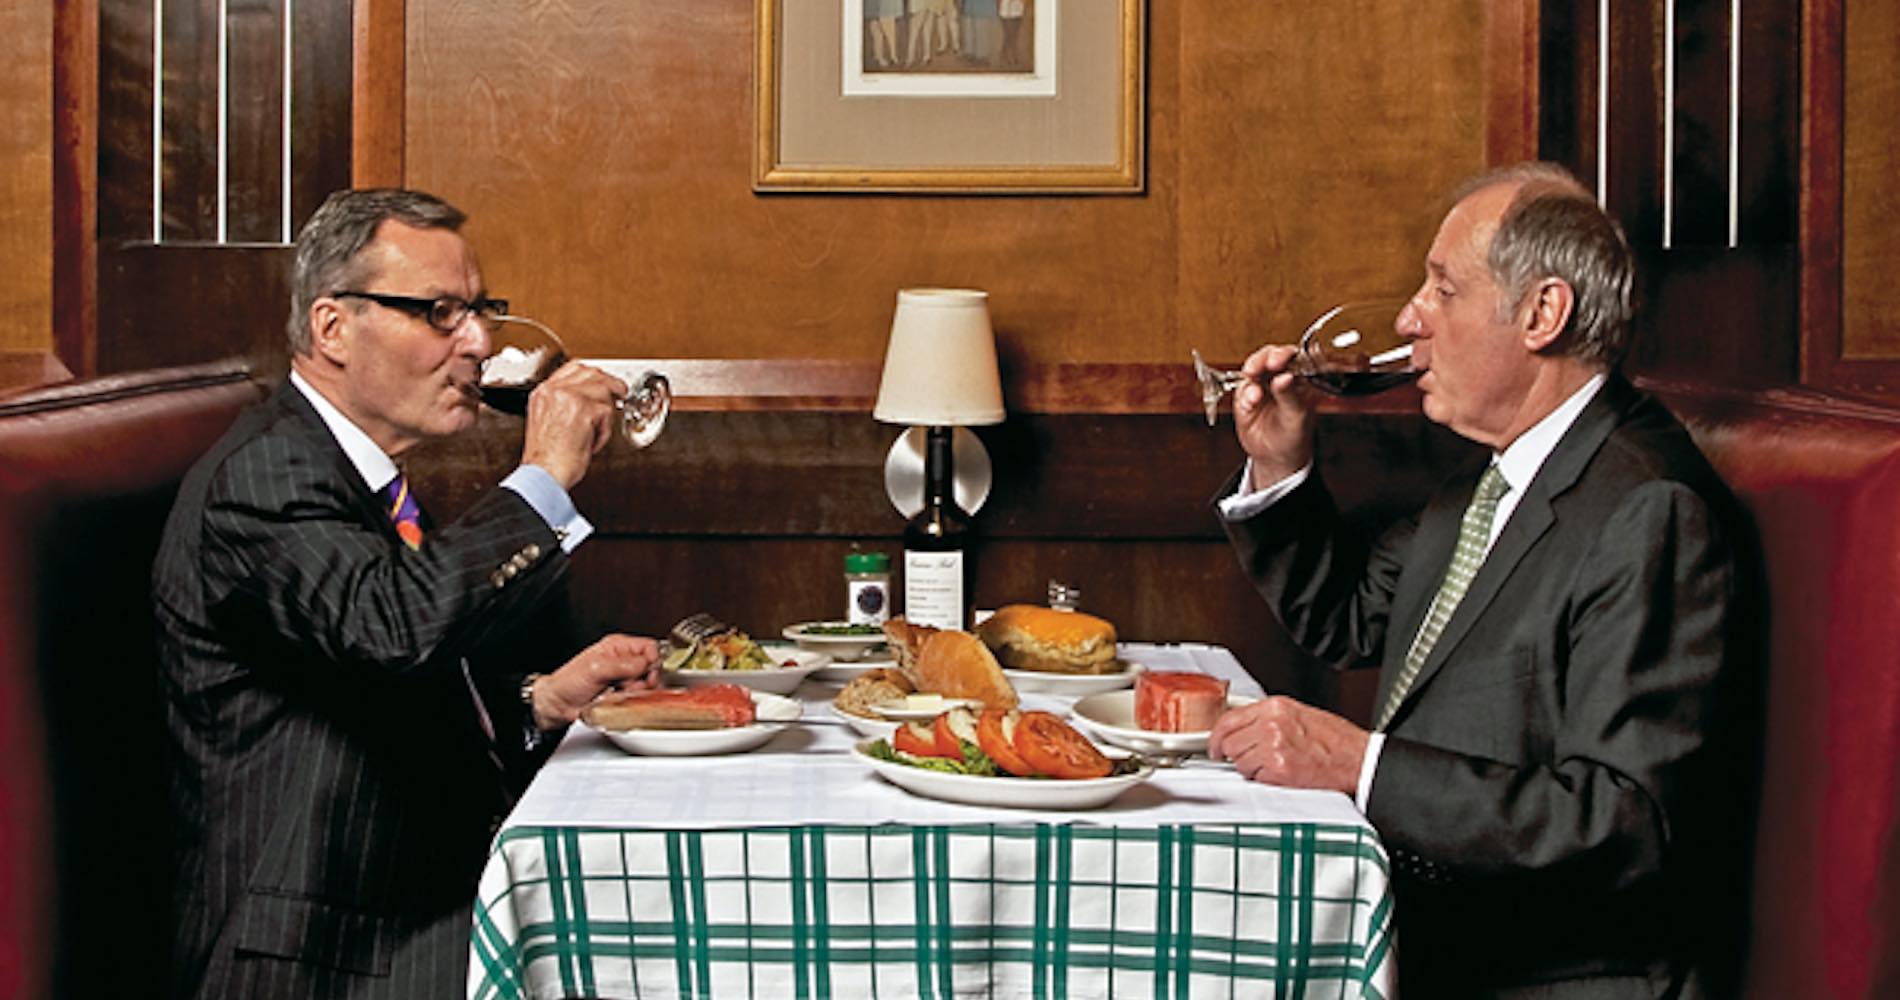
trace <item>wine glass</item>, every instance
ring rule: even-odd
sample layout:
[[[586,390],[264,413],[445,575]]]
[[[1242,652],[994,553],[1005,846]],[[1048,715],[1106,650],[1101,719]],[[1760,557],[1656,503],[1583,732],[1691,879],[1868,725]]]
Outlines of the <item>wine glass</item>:
[[[481,401],[497,411],[525,417],[530,393],[569,359],[564,345],[550,327],[530,317],[512,314],[492,315],[490,355],[482,362],[479,388]],[[660,436],[671,408],[670,384],[664,375],[648,370],[634,380],[629,393],[616,401],[623,435],[635,448],[645,448]]]
[[[1408,303],[1403,299],[1379,299],[1338,305],[1324,312],[1304,330],[1288,370],[1318,389],[1336,396],[1361,396],[1377,393],[1416,379],[1422,373],[1412,366],[1412,344],[1398,332],[1398,316]],[[1210,427],[1216,423],[1220,398],[1249,380],[1241,371],[1218,369],[1207,364],[1195,348],[1190,351]]]

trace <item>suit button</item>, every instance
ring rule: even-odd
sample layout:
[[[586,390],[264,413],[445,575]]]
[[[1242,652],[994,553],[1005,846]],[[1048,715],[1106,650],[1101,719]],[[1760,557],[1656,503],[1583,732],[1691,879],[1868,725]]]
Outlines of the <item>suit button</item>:
[[[523,551],[523,555],[530,562],[539,558],[542,550],[537,543],[530,543]]]
[[[490,576],[491,584],[497,589],[501,589],[507,581],[507,576],[503,574],[499,569]]]

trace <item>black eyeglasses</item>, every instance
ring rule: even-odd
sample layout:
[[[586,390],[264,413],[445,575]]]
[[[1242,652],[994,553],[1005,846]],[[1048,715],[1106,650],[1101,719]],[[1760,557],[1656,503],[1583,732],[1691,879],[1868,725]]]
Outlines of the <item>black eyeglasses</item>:
[[[349,290],[331,292],[332,297],[362,299],[424,319],[435,329],[444,333],[455,333],[472,313],[485,322],[493,324],[495,317],[508,314],[509,303],[506,299],[482,298],[472,302],[455,296],[443,296],[431,299]]]

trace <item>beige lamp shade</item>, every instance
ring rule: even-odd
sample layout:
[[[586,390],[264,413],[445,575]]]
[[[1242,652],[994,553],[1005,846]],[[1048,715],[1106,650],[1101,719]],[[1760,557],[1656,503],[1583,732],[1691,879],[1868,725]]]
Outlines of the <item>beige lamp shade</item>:
[[[927,288],[900,290],[874,413],[875,420],[890,423],[927,426],[969,426],[1001,423],[1005,415],[992,330],[987,309],[987,293],[978,290]]]

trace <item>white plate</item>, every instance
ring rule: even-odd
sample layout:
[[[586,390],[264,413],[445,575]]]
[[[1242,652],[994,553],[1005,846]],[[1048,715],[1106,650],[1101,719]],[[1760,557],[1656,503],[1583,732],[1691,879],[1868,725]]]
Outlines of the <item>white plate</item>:
[[[844,721],[853,729],[868,739],[892,739],[901,722],[867,718],[840,710],[834,702],[830,707],[833,714]]]
[[[881,631],[868,635],[840,635],[816,633],[812,629],[827,627],[842,627],[850,624],[842,621],[820,621],[794,624],[783,629],[783,637],[797,643],[800,648],[829,655],[836,662],[847,662],[866,660],[890,660],[885,637]]]
[[[1122,661],[1125,668],[1118,672],[1103,674],[1066,674],[1052,672],[1004,669],[1003,673],[1019,693],[1040,693],[1074,698],[1127,687],[1133,684],[1135,675],[1143,669],[1139,664]]]
[[[802,706],[798,701],[778,695],[754,690],[749,692],[756,707],[756,722],[745,726],[706,730],[596,730],[628,753],[653,756],[678,756],[731,754],[754,749],[769,740],[802,715]]]
[[[811,674],[813,680],[847,683],[869,670],[884,668],[895,668],[895,659],[881,658],[877,659],[840,662],[834,659],[825,667]]]
[[[935,707],[912,707],[905,701],[893,701],[881,702],[868,706],[874,712],[889,720],[904,721],[916,721],[933,720],[939,715],[959,707],[981,711],[983,703],[973,699],[939,698]]]
[[[780,643],[760,644],[774,662],[795,661],[797,665],[756,670],[672,670],[665,673],[668,683],[678,686],[691,687],[717,683],[733,683],[758,691],[781,695],[790,694],[811,674],[831,663],[829,656],[796,648]]]
[[[854,745],[854,755],[891,783],[920,796],[980,806],[995,806],[1044,810],[1057,809],[1077,810],[1099,808],[1151,775],[1154,769],[1145,767],[1134,773],[1105,778],[1068,780],[981,776],[945,773],[881,760],[868,754],[869,740]]]
[[[1087,729],[1104,741],[1130,750],[1176,754],[1200,753],[1205,751],[1210,733],[1206,730],[1191,732],[1160,732],[1141,729],[1135,723],[1134,693],[1131,689],[1099,693],[1080,699],[1071,707],[1071,712]],[[1226,706],[1231,709],[1255,702],[1256,698],[1229,695]]]

